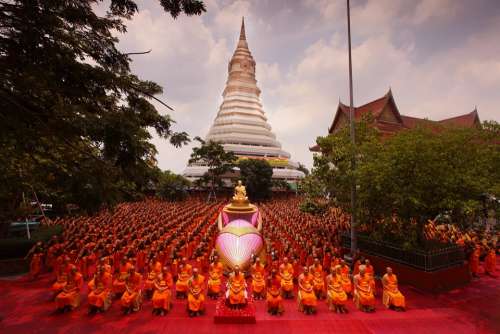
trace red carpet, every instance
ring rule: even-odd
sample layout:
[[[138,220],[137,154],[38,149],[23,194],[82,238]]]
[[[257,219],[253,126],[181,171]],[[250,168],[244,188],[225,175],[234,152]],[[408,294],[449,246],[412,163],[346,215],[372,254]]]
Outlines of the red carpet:
[[[399,313],[384,309],[378,296],[377,311],[373,314],[366,314],[355,310],[351,301],[348,305],[349,315],[338,315],[327,311],[325,303],[320,301],[317,315],[306,316],[296,311],[296,301],[286,301],[284,315],[280,317],[273,317],[267,314],[264,301],[255,301],[257,324],[214,324],[215,301],[208,300],[206,316],[191,319],[187,316],[184,301],[175,301],[173,310],[166,317],[156,317],[151,314],[151,302],[145,302],[141,311],[129,316],[121,316],[119,302],[115,302],[107,313],[90,317],[86,315],[86,297],[82,298],[82,305],[77,311],[61,315],[53,315],[54,303],[50,301],[49,283],[47,277],[37,282],[27,282],[20,279],[14,281],[0,280],[0,315],[4,318],[0,323],[0,333],[72,333],[152,333],[198,334],[203,333],[255,333],[261,334],[296,333],[429,333],[433,334],[488,333],[500,333],[500,278],[482,277],[478,280],[474,280],[468,287],[437,295],[423,293],[402,285],[401,289],[407,298],[408,312]]]

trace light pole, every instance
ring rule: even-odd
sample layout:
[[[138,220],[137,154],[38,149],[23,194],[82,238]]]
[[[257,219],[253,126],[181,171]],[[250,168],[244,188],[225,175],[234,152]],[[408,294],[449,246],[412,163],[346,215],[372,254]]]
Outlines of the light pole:
[[[355,118],[353,102],[353,94],[352,71],[351,43],[350,15],[350,0],[347,0],[347,13],[348,35],[348,47],[349,69],[349,85],[350,103],[349,110],[350,132],[350,136],[353,149],[355,148]],[[356,184],[355,175],[356,163],[355,158],[356,154],[354,149],[351,159],[352,185],[351,183],[351,251],[351,255],[353,259],[355,254],[357,248],[356,225]]]

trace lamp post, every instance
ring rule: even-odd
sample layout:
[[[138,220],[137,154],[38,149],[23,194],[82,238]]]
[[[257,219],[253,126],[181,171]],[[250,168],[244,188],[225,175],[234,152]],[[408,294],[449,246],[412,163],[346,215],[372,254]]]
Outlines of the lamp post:
[[[350,130],[350,134],[351,142],[354,149],[355,146],[355,118],[353,102],[353,93],[352,70],[351,43],[350,15],[350,0],[347,0],[347,13],[348,35],[348,47],[349,69],[349,89],[350,99],[349,114]],[[354,258],[355,253],[357,249],[356,222],[356,182],[354,173],[356,168],[355,152],[354,150],[351,160],[352,181],[351,188],[351,256]]]

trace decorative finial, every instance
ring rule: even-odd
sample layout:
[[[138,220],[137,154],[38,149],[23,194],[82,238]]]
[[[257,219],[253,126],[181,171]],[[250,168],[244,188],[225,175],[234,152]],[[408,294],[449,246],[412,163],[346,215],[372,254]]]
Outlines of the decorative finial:
[[[245,30],[244,21],[244,17],[242,17],[242,23],[241,25],[240,38],[238,39],[242,40],[246,40]]]

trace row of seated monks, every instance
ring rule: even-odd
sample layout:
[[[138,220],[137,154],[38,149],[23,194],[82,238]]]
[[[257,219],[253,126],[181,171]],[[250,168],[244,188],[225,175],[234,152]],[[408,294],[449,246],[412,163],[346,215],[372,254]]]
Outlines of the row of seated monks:
[[[205,294],[212,299],[223,297],[230,308],[244,308],[248,301],[248,287],[246,275],[236,266],[227,278],[225,294],[223,286],[224,275],[223,266],[215,254],[208,270],[208,279],[184,259],[180,262],[177,278],[175,282],[169,267],[157,262],[145,280],[130,262],[126,263],[124,270],[113,276],[110,265],[103,259],[99,264],[95,274],[88,284],[88,299],[89,314],[105,312],[111,305],[114,299],[119,299],[124,314],[140,311],[144,298],[151,299],[154,315],[166,315],[172,307],[172,289],[177,299],[187,299],[186,307],[189,316],[203,315],[205,308]],[[271,268],[268,276],[266,272],[266,267],[259,258],[255,258],[255,262],[249,270],[252,296],[256,300],[266,300],[268,312],[272,315],[280,315],[284,313],[283,299],[293,299],[297,287],[298,310],[306,314],[315,314],[318,300],[325,299],[330,310],[339,313],[347,313],[346,303],[351,296],[357,308],[365,312],[373,312],[375,308],[375,284],[373,269],[368,260],[358,260],[355,266],[355,274],[351,280],[350,270],[344,261],[337,259],[329,270],[330,272],[327,276],[317,258],[311,267],[304,266],[295,285],[294,278],[294,268],[286,257],[278,268]],[[52,285],[58,312],[67,312],[79,306],[83,281],[82,276],[74,265],[68,263],[65,275]],[[405,298],[399,290],[397,278],[392,272],[391,268],[387,268],[387,272],[382,278],[383,291],[382,300],[385,307],[398,311],[405,311]]]

